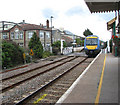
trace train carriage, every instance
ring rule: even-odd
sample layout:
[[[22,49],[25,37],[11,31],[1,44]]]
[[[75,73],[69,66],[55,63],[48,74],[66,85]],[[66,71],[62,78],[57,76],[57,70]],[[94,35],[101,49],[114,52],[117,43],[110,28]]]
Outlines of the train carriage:
[[[84,43],[84,47],[85,53],[89,56],[93,56],[97,55],[100,51],[101,50],[100,45],[100,41],[98,36],[94,35],[90,35],[86,37]]]

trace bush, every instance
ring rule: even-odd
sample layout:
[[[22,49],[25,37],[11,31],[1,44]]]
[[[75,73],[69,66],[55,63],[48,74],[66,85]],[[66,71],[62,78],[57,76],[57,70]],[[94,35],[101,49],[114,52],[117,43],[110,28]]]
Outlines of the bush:
[[[53,52],[56,56],[59,52],[60,54],[61,41],[57,41],[52,44],[53,50]],[[66,47],[67,46],[66,42],[63,42],[63,47]]]
[[[53,43],[52,46],[55,47],[59,48],[60,50],[61,45],[61,41],[57,41]],[[63,42],[63,47],[66,47],[67,46],[66,42]]]
[[[42,57],[44,58],[48,57],[52,55],[51,52],[47,51],[44,51]]]
[[[19,47],[21,46],[19,46],[15,43],[11,41],[7,41],[5,39],[2,43],[2,68],[5,68],[3,67],[7,68],[12,67],[16,65],[20,64],[24,62],[23,55],[24,50],[23,52],[22,48]]]
[[[26,63],[30,63],[31,61],[30,55],[26,55],[26,59],[25,57]]]

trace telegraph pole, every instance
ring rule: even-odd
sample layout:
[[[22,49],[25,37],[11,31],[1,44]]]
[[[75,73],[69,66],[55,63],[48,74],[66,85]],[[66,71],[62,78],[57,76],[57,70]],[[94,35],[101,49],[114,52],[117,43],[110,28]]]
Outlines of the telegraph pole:
[[[52,46],[53,42],[52,37],[52,20],[53,16],[51,16],[51,50],[50,48],[52,54]]]
[[[51,16],[51,46],[53,44],[52,35],[52,20],[53,16]]]

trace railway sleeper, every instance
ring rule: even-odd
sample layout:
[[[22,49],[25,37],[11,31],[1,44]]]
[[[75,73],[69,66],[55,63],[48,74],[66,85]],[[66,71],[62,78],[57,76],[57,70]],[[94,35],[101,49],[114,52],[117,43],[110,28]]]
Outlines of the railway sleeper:
[[[48,99],[44,99],[42,100],[37,104],[47,103],[54,103],[52,104],[56,103],[56,100],[51,99],[53,100]],[[43,104],[43,105],[44,105],[45,104]],[[46,104],[46,105],[47,105],[48,104]]]
[[[53,99],[58,99],[61,95],[48,94],[47,95],[45,98],[50,99],[48,98]]]
[[[45,90],[45,93],[48,94],[52,94],[63,95],[64,92],[63,92],[59,90],[60,91],[49,90]]]
[[[52,87],[49,88],[51,89],[56,90],[60,90],[63,89],[61,90],[65,91],[69,88],[61,87],[56,87],[52,86]]]
[[[59,84],[55,84],[56,86],[65,87],[67,88],[71,85],[69,84],[65,84],[61,83]]]
[[[73,82],[69,81],[65,80],[67,81],[61,81],[58,83],[63,84],[71,84]]]

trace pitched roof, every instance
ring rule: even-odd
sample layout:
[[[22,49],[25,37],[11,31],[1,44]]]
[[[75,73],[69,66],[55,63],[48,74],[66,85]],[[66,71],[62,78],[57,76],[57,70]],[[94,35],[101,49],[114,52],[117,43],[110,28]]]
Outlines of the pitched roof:
[[[43,26],[32,24],[20,24],[20,27],[24,30],[50,30],[50,28],[44,28]]]
[[[70,36],[75,35],[73,33],[67,30],[62,31],[67,35],[72,35]]]
[[[19,25],[21,26],[23,30],[29,30],[36,29],[40,29],[40,26],[32,24],[23,24]]]
[[[65,41],[69,43],[73,42],[73,39],[67,36],[62,36],[62,37]]]

